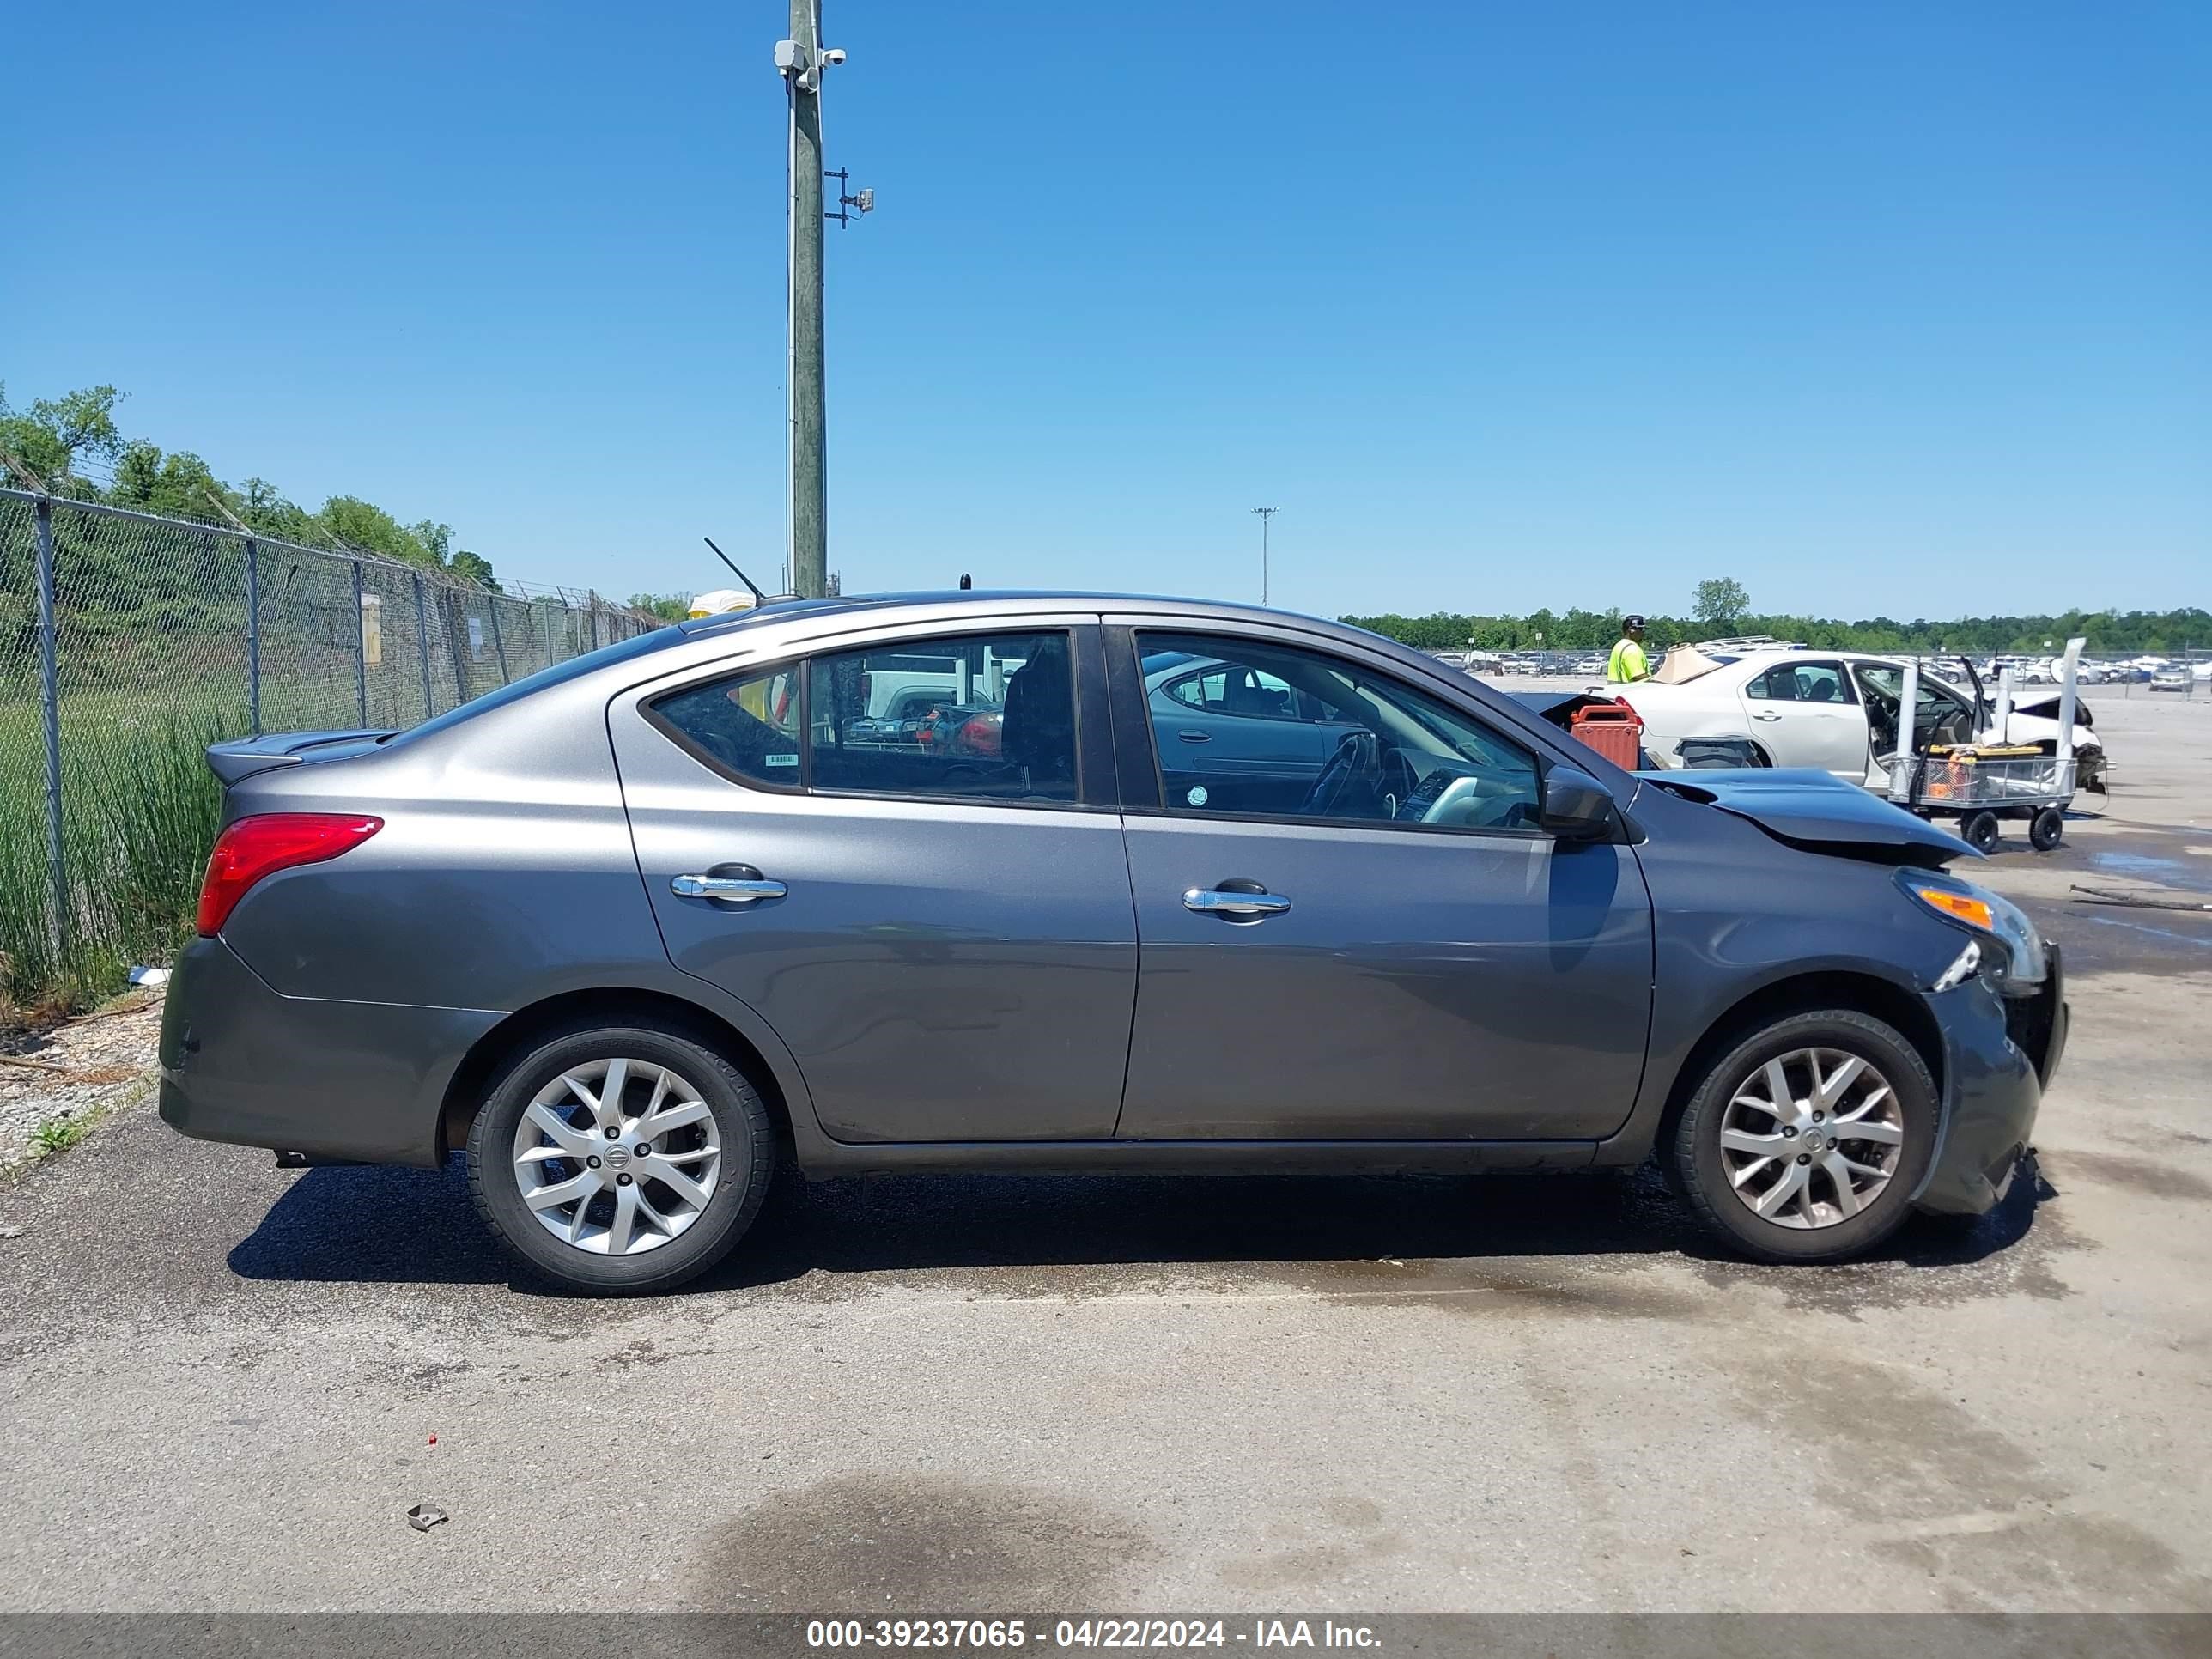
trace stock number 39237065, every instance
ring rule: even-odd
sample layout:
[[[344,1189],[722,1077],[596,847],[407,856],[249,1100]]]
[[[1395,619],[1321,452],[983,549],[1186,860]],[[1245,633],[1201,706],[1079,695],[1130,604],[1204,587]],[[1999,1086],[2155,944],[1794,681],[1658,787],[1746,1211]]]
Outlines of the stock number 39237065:
[[[1024,1619],[811,1620],[805,1628],[805,1643],[811,1649],[1020,1649],[1034,1644],[1064,1649],[1179,1649],[1224,1646],[1226,1640],[1222,1620],[1110,1619],[1060,1619],[1046,1626],[1040,1621],[1034,1632]]]

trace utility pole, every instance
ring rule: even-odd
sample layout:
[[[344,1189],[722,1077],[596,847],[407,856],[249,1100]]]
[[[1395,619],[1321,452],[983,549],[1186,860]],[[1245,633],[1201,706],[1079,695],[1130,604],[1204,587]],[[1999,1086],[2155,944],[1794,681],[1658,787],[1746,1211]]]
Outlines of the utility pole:
[[[835,217],[842,227],[873,207],[873,191],[851,191],[847,173],[826,173],[823,165],[820,95],[823,71],[847,58],[844,51],[821,46],[819,0],[790,0],[790,38],[776,43],[775,64],[786,83],[789,111],[788,180],[787,398],[788,558],[791,591],[799,597],[822,598],[829,588],[826,542],[826,436],[824,386],[823,234],[825,218]],[[823,179],[835,175],[842,182],[837,214],[824,213]]]
[[[823,66],[819,48],[818,0],[790,0],[791,39],[778,46],[777,62],[786,82],[789,106],[787,391],[788,547],[793,592],[802,597],[820,598],[826,590],[826,484],[823,257],[823,238],[820,88]]]
[[[1261,602],[1263,606],[1268,603],[1268,534],[1269,522],[1279,509],[1273,507],[1255,507],[1250,511],[1261,517],[1262,528],[1262,584]]]

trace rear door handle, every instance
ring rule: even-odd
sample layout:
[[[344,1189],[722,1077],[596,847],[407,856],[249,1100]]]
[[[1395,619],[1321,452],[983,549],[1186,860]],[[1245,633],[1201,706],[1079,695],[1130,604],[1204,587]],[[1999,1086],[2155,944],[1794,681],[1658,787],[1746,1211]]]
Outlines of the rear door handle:
[[[680,874],[672,878],[671,890],[678,896],[714,900],[726,902],[749,903],[787,896],[786,884],[774,879],[696,874]]]
[[[1254,892],[1193,888],[1185,891],[1182,901],[1187,909],[1198,913],[1216,915],[1239,920],[1259,920],[1288,912],[1291,907],[1290,899],[1262,891]]]
[[[1754,712],[1750,718],[1763,722],[1775,722],[1784,718],[1778,713],[1768,712]]]
[[[1201,731],[1184,729],[1178,731],[1177,736],[1182,742],[1194,744],[1210,742],[1210,734]]]

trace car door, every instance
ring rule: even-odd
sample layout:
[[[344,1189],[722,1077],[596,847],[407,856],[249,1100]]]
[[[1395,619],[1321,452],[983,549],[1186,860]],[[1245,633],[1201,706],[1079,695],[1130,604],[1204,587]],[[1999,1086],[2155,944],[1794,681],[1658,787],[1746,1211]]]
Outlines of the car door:
[[[1137,945],[1097,670],[1098,630],[1091,620],[1042,618],[927,638],[933,654],[953,653],[981,685],[1012,663],[995,755],[969,749],[942,759],[881,738],[868,707],[871,666],[921,647],[910,634],[761,664],[692,672],[618,697],[608,711],[641,872],[672,962],[749,1004],[791,1049],[826,1133],[852,1142],[1110,1138],[1120,1104],[1134,993]],[[1080,716],[1079,685],[1098,702],[1094,718]]]
[[[1870,757],[1864,773],[1867,787],[1887,790],[1890,781],[1887,769],[1879,763],[1879,757],[1898,750],[1898,711],[1902,699],[1904,668],[1902,664],[1876,660],[1856,660],[1852,665],[1853,676],[1869,717]],[[1974,737],[1972,705],[1923,671],[1918,677],[1911,747],[1923,753],[1932,742],[1968,742]]]
[[[1751,732],[1778,767],[1820,768],[1856,782],[1863,779],[1868,766],[1869,741],[1866,713],[1851,679],[1840,661],[1787,658],[1774,661],[1746,681],[1741,695]]]
[[[1121,1134],[1124,1139],[1577,1139],[1609,1133],[1627,1115],[1643,1067],[1651,992],[1652,916],[1638,866],[1626,845],[1557,843],[1533,823],[1544,757],[1531,742],[1340,646],[1247,627],[1193,635],[1126,618],[1109,629],[1129,865],[1141,945],[1137,1006]],[[1140,684],[1137,655],[1176,650],[1242,664],[1285,680],[1339,726],[1372,736],[1373,778],[1358,762],[1329,780],[1319,806],[1253,815],[1158,788],[1175,732]]]

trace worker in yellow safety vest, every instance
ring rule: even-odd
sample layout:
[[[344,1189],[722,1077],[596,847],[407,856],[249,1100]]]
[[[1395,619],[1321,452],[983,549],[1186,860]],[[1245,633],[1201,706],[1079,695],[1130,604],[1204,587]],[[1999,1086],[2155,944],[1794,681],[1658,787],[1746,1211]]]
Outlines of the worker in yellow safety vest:
[[[1613,647],[1607,667],[1607,682],[1611,684],[1631,684],[1650,678],[1650,671],[1647,657],[1641,643],[1644,630],[1644,619],[1641,615],[1631,614],[1622,618],[1622,636]]]

